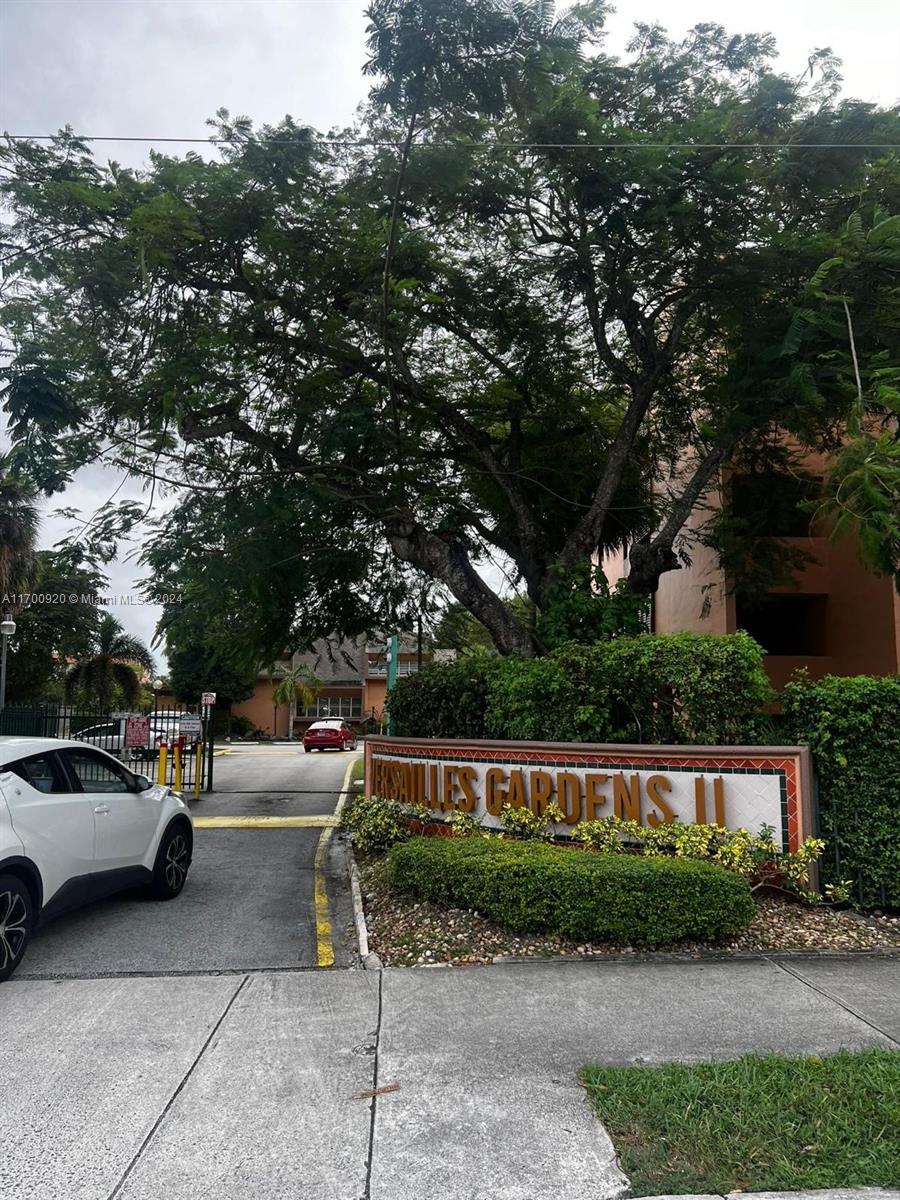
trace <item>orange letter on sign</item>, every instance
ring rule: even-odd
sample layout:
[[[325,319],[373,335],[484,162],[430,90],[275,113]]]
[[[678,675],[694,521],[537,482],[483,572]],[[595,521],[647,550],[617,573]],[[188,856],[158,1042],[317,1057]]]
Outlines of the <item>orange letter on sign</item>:
[[[578,823],[581,819],[581,782],[579,776],[572,772],[560,771],[557,775],[557,797],[559,805],[565,816],[566,823],[573,825]]]
[[[699,776],[695,778],[695,819],[697,824],[706,824],[706,782],[704,776]]]
[[[533,814],[538,817],[542,815],[548,803],[553,792],[553,779],[548,771],[537,769],[530,772],[529,780],[530,788],[530,803]]]
[[[477,798],[473,785],[477,778],[477,772],[475,768],[470,766],[461,766],[458,771],[460,788],[463,794],[457,801],[458,810],[464,812],[473,812]]]
[[[509,788],[508,803],[515,808],[522,808],[526,802],[524,772],[520,769],[512,769],[509,774]]]
[[[445,810],[455,810],[454,792],[456,784],[455,777],[457,768],[446,764],[443,768],[443,793],[442,808]]]
[[[661,816],[652,811],[648,812],[648,823],[653,829],[663,823],[670,823],[674,821],[674,813],[668,804],[660,795],[661,791],[671,791],[672,784],[667,777],[660,775],[653,775],[648,778],[646,784],[648,799],[658,809]]]
[[[721,776],[714,779],[713,784],[713,789],[715,812],[715,823],[723,828],[726,824],[725,817],[724,782]]]
[[[506,791],[502,785],[506,778],[505,772],[498,768],[490,768],[486,774],[486,796],[485,800],[487,813],[499,818],[503,806],[506,801]]]
[[[614,810],[616,815],[626,820],[633,820],[641,824],[640,785],[639,775],[633,774],[630,778],[628,785],[626,785],[624,774],[620,773],[613,777],[614,797]]]
[[[597,820],[597,810],[605,806],[609,798],[599,790],[609,781],[609,774],[586,773],[584,777],[586,798],[586,820]]]

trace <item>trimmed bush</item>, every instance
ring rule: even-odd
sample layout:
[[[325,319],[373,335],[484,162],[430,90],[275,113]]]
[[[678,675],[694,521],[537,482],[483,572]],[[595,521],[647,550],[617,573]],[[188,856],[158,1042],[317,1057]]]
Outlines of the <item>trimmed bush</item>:
[[[632,944],[659,944],[687,937],[714,940],[734,934],[751,922],[755,909],[747,882],[728,871],[707,863],[684,859],[647,858],[604,854],[555,847],[536,842],[510,842],[495,838],[476,837],[456,839],[416,838],[389,851],[386,874],[392,887],[418,898],[478,911],[511,932],[525,934],[546,932],[577,941],[611,941]]]
[[[485,737],[486,717],[487,677],[501,660],[485,655],[476,655],[451,663],[430,665],[398,682],[389,692],[388,705],[399,735],[413,737]]]
[[[808,744],[812,748],[817,773],[821,837],[827,842],[820,869],[825,882],[853,881],[852,895],[865,905],[900,907],[900,678],[860,676],[856,677],[827,677],[814,683],[803,678],[788,685],[783,694],[786,732],[792,741]]]
[[[480,737],[523,740],[676,744],[734,744],[757,741],[765,735],[766,723],[760,712],[773,695],[762,665],[762,650],[747,634],[719,636],[687,634],[626,636],[588,646],[568,645],[541,659],[483,658],[432,667],[397,684],[389,699],[399,734],[407,736]]]

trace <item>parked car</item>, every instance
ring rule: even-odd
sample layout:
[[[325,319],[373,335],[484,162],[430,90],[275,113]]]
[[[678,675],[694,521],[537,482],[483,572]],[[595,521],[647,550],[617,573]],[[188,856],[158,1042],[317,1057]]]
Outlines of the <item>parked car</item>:
[[[348,750],[356,750],[358,743],[356,734],[346,721],[338,719],[322,719],[311,724],[305,732],[303,738],[304,751],[309,752],[314,749],[323,750],[327,749]]]
[[[123,889],[145,885],[157,900],[175,898],[183,888],[192,857],[193,829],[190,811],[180,795],[129,770],[108,753],[76,740],[0,736],[0,982],[9,977],[18,965],[37,924],[74,907]]]
[[[150,746],[125,748],[125,731],[127,717],[121,715],[71,733],[73,739],[95,746],[117,756],[124,756],[133,760],[145,758],[156,752],[161,741],[168,740],[173,731],[177,737],[177,727],[151,723],[150,730]]]

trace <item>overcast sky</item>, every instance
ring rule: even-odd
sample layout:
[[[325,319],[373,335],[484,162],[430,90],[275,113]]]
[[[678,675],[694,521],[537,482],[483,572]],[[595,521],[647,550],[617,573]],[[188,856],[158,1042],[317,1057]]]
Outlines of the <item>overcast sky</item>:
[[[365,0],[0,0],[0,130],[31,135],[51,133],[68,123],[80,134],[161,137],[207,137],[206,120],[221,106],[259,122],[277,122],[287,113],[321,130],[349,123],[368,86],[360,71],[365,57]],[[829,45],[844,61],[845,93],[886,105],[900,96],[900,4],[895,0],[757,0],[751,5],[730,0],[623,0],[609,22],[609,49],[623,51],[633,22],[659,20],[676,36],[702,20],[718,22],[735,32],[773,32],[779,41],[782,69],[799,75],[811,49]],[[52,514],[61,503],[89,514],[116,489],[121,480],[114,471],[85,470],[64,498],[46,507],[41,544],[49,546],[67,534],[72,523]],[[150,640],[159,612],[150,606],[116,609],[127,630]],[[123,553],[109,569],[112,591],[131,592],[136,572]],[[130,165],[140,165],[149,145],[122,143],[103,146],[103,154]],[[139,492],[126,484],[118,498]]]

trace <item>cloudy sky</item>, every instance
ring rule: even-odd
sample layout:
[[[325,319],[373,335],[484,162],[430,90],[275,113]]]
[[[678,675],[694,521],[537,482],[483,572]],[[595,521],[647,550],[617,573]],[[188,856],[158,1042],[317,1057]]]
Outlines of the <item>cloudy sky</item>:
[[[360,70],[365,57],[365,0],[2,0],[0,7],[0,130],[31,135],[51,133],[68,123],[82,134],[162,138],[207,137],[206,121],[221,106],[260,122],[276,122],[286,114],[322,130],[348,123],[367,89]],[[732,0],[621,0],[609,23],[609,47],[623,50],[633,21],[662,21],[674,36],[701,21],[716,21],[737,32],[773,31],[779,42],[782,69],[799,75],[812,48],[830,46],[844,59],[845,93],[884,104],[894,102],[900,93],[900,5],[894,0],[757,0],[750,5]],[[114,471],[93,469],[83,472],[64,498],[46,507],[41,543],[49,546],[70,532],[72,523],[53,514],[59,504],[79,508],[88,517],[122,482]],[[159,612],[148,606],[116,610],[128,630],[150,640]],[[113,592],[131,592],[136,572],[125,547],[109,571]],[[144,162],[150,143],[104,144],[102,154],[132,166]],[[126,484],[117,498],[138,492]]]

